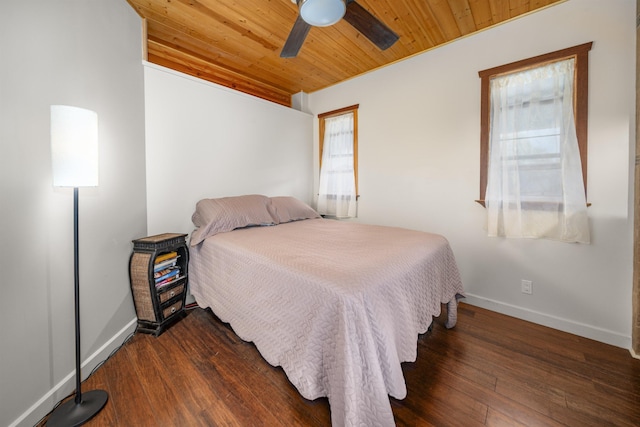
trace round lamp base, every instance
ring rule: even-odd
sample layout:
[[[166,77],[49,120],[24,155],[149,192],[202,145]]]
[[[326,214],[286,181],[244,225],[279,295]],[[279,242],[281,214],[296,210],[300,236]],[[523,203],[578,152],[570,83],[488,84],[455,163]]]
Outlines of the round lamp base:
[[[108,399],[108,395],[106,391],[100,390],[93,390],[88,392],[83,392],[81,396],[82,398],[80,403],[76,403],[74,398],[73,398],[57,407],[51,415],[46,424],[47,427],[66,426],[80,426],[86,422],[99,412],[104,406]]]

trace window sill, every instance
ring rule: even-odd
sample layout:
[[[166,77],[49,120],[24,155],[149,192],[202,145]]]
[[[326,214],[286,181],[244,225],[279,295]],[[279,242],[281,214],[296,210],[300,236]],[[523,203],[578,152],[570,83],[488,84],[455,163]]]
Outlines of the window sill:
[[[526,203],[522,206],[526,209],[537,210],[548,210],[544,208],[547,207],[551,204],[550,203],[540,202],[524,202]],[[479,199],[474,201],[475,202],[486,208],[486,205],[485,200]],[[591,202],[587,202],[587,207],[591,206]]]

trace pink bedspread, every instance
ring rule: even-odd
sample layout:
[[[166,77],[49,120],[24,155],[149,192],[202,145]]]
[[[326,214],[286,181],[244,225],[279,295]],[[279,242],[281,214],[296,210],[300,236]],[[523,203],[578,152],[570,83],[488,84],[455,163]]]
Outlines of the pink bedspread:
[[[253,342],[269,364],[282,367],[291,382],[306,399],[328,396],[333,426],[394,426],[394,420],[388,395],[402,400],[407,392],[400,362],[416,360],[418,335],[427,331],[434,317],[441,313],[441,304],[449,303],[449,327],[455,323],[456,296],[464,293],[454,256],[446,239],[438,235],[398,228],[366,225],[325,219],[311,219],[274,226],[246,228],[218,234],[191,248],[189,267],[189,289],[201,307],[210,307],[221,320],[228,322],[241,339]]]

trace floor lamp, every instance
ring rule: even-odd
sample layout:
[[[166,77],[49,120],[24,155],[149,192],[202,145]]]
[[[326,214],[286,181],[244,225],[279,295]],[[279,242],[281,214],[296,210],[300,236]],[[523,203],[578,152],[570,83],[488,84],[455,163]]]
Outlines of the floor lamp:
[[[97,114],[92,111],[75,107],[60,105],[51,105],[51,141],[53,185],[59,187],[74,187],[74,271],[75,326],[76,390],[75,397],[57,407],[50,416],[46,425],[50,427],[61,426],[79,426],[89,420],[103,408],[108,398],[107,391],[95,390],[82,394],[81,387],[80,319],[79,276],[78,223],[78,187],[98,186],[98,141]]]

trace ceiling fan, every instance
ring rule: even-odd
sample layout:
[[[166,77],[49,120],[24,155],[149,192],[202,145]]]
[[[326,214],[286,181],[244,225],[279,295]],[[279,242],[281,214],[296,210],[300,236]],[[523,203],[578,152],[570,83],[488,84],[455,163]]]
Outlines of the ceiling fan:
[[[383,50],[390,48],[400,37],[354,0],[290,0],[299,6],[299,14],[280,54],[281,58],[292,58],[297,55],[309,31],[312,26],[331,26],[343,18],[379,48]]]

